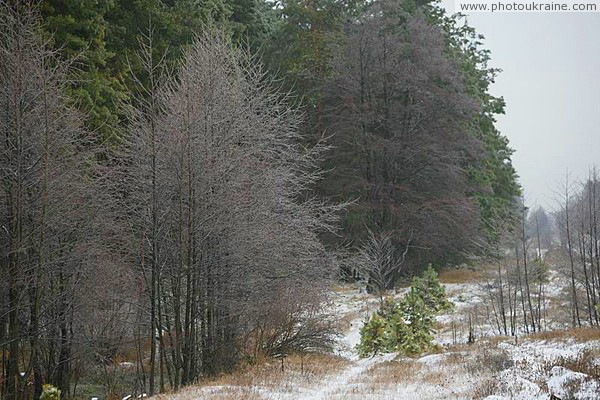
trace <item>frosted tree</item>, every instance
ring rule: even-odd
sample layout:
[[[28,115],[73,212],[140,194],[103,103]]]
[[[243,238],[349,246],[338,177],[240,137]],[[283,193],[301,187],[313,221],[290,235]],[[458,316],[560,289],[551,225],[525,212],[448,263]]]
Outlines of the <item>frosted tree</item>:
[[[316,311],[323,297],[320,289],[333,270],[330,257],[317,238],[320,231],[331,230],[340,206],[331,206],[310,195],[311,186],[322,176],[317,166],[325,146],[306,148],[300,145],[298,129],[301,117],[286,95],[272,88],[260,66],[244,49],[233,48],[225,34],[211,31],[196,38],[174,78],[159,78],[157,86],[147,89],[146,100],[132,111],[133,120],[123,169],[133,210],[128,216],[134,241],[143,244],[140,256],[141,272],[149,281],[150,332],[156,331],[161,390],[167,382],[175,388],[208,374],[230,367],[244,353],[273,352],[303,347],[317,348],[321,339],[327,345],[326,335],[318,332],[330,329],[329,323],[319,324]],[[275,303],[288,305],[276,310],[271,306]],[[152,71],[152,63],[147,61],[147,70]]]

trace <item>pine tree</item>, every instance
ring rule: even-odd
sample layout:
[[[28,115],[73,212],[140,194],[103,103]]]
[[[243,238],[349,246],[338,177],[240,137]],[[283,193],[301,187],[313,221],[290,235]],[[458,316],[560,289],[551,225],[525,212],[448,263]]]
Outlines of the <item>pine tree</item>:
[[[90,130],[98,133],[98,141],[115,141],[118,128],[122,118],[120,107],[127,97],[124,85],[115,72],[108,68],[116,54],[108,49],[106,41],[109,28],[105,16],[114,6],[114,2],[109,0],[85,0],[81,1],[43,0],[40,8],[45,29],[52,35],[55,48],[60,49],[64,59],[79,58],[79,69],[76,79],[70,89],[70,96],[74,104],[86,114],[86,123]]]
[[[358,346],[358,352],[361,357],[366,357],[380,353],[388,350],[388,336],[387,329],[388,322],[377,313],[373,313],[368,321],[366,321],[360,331],[361,336],[361,340]]]
[[[393,351],[408,355],[418,355],[433,348],[433,327],[435,311],[427,305],[415,288],[412,286],[410,290],[397,305],[397,311],[393,315],[389,322],[390,329],[388,334],[389,346]]]
[[[414,277],[411,285],[415,290],[417,294],[434,313],[438,313],[451,310],[453,308],[453,304],[449,301],[448,301],[444,286],[439,281],[437,272],[433,268],[430,263],[427,268],[423,273],[422,277]]]

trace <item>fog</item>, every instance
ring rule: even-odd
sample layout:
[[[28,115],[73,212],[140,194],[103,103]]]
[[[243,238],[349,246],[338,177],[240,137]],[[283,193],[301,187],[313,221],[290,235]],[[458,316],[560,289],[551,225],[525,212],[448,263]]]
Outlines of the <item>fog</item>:
[[[507,103],[506,114],[498,117],[498,128],[508,137],[515,152],[513,159],[529,205],[538,204],[548,208],[555,207],[553,192],[568,168],[574,178],[582,178],[586,176],[590,165],[597,163],[600,135],[600,13],[474,13],[468,17],[469,24],[486,37],[485,47],[492,51],[492,66],[503,69],[491,90],[493,94],[504,97]],[[454,3],[445,1],[444,6],[450,12],[454,11]]]

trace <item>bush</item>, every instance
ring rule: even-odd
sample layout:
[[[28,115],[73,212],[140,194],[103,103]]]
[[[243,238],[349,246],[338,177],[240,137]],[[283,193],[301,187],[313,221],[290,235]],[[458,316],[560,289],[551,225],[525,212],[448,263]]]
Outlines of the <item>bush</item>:
[[[432,333],[433,315],[431,310],[418,295],[414,288],[400,301],[396,302],[386,300],[379,311],[374,313],[361,329],[361,341],[358,347],[360,357],[365,357],[385,352],[396,352],[408,355],[419,354],[434,347]]]
[[[359,356],[365,357],[384,352],[396,352],[407,355],[416,355],[435,348],[433,341],[433,325],[435,315],[453,308],[453,304],[447,300],[444,287],[440,284],[436,273],[430,266],[421,278],[415,278],[409,292],[398,303],[388,298],[381,304],[380,309],[367,320],[361,330],[361,341],[358,346]]]
[[[40,396],[40,400],[60,400],[61,391],[57,388],[50,384],[45,384],[42,389],[42,393]]]

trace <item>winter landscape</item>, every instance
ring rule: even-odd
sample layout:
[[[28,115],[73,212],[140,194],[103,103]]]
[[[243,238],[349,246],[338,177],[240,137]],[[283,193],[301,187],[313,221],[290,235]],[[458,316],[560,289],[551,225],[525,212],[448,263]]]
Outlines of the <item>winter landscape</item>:
[[[570,329],[569,315],[565,312],[568,302],[563,302],[566,276],[555,270],[545,285],[548,307],[545,324],[554,328],[535,334],[521,332],[515,336],[507,336],[498,331],[489,290],[485,288],[492,281],[484,279],[469,280],[469,275],[486,276],[480,272],[457,269],[441,276],[453,282],[458,280],[466,282],[443,284],[456,309],[437,317],[435,340],[441,347],[435,352],[419,357],[403,357],[392,353],[359,358],[357,348],[360,342],[360,329],[368,316],[378,308],[378,299],[364,292],[357,286],[341,286],[334,289],[332,306],[336,315],[343,320],[342,334],[338,337],[333,355],[306,355],[271,361],[260,367],[241,370],[174,395],[161,396],[168,399],[400,399],[485,399],[489,400],[514,399],[549,399],[551,395],[561,399],[597,399],[600,394],[600,335],[597,329],[584,328]],[[467,343],[469,336],[469,318],[472,319],[474,343]],[[401,290],[394,296],[400,296]]]
[[[600,174],[596,166],[600,95],[597,9],[593,1],[561,21],[537,13],[535,18],[497,16],[489,43],[476,26],[495,19],[454,13],[437,0],[0,0],[0,400],[401,399],[600,400]],[[510,81],[493,61],[489,45],[500,50]],[[548,61],[548,42],[560,50]]]

